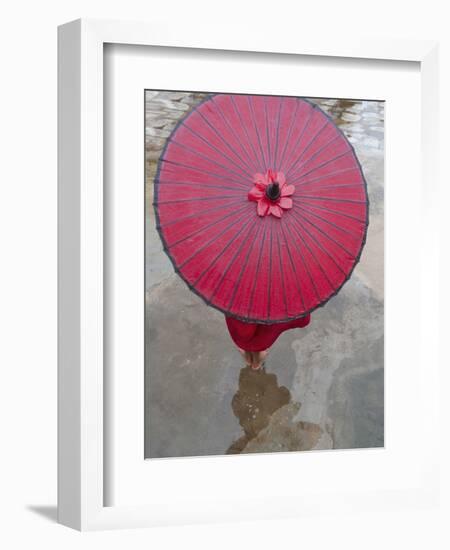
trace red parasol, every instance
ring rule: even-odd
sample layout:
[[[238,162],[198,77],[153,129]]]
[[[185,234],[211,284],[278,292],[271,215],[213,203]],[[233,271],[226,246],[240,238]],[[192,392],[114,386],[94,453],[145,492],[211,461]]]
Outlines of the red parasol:
[[[208,97],[181,121],[168,139],[159,163],[155,184],[154,202],[158,228],[164,247],[176,270],[189,286],[209,304],[228,315],[248,322],[277,323],[301,317],[327,302],[349,278],[362,252],[368,224],[368,201],[366,183],[354,150],[344,135],[321,109],[311,102],[296,98],[268,96],[220,95]]]

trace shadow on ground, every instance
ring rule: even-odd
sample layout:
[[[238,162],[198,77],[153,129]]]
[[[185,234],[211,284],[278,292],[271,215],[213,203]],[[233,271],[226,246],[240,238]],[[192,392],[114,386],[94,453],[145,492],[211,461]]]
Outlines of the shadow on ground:
[[[26,508],[32,512],[52,522],[57,522],[57,506],[39,505],[31,505]]]

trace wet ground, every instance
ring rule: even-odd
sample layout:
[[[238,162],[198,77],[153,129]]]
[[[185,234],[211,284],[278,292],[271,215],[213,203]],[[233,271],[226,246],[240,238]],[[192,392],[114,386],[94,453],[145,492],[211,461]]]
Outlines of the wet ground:
[[[148,91],[146,95],[146,351],[146,411],[145,453],[147,458],[239,453],[380,447],[384,442],[384,384],[383,367],[384,263],[383,259],[384,217],[384,106],[381,102],[311,99],[329,113],[351,141],[361,162],[368,185],[370,204],[370,222],[365,249],[352,277],[327,305],[313,313],[311,323],[307,328],[285,332],[272,347],[264,369],[257,373],[244,366],[240,355],[230,340],[222,314],[202,302],[173,271],[172,265],[163,250],[156,230],[152,204],[154,179],[158,159],[167,138],[179,119],[203,98],[204,94]]]

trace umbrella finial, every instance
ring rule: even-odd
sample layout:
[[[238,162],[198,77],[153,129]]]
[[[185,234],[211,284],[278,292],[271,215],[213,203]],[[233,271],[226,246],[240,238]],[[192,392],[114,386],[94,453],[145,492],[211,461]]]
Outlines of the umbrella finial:
[[[276,201],[280,196],[280,187],[279,182],[275,181],[271,183],[266,187],[266,196],[272,201]]]

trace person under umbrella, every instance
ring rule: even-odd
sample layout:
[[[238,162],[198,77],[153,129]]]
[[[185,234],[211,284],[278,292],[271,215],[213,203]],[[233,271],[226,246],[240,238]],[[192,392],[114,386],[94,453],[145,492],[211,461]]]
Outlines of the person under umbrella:
[[[368,227],[368,206],[367,187],[361,167],[352,146],[330,118],[316,105],[304,99],[288,97],[219,94],[210,96],[181,120],[168,139],[160,159],[155,180],[154,204],[158,229],[163,245],[177,272],[194,292],[206,302],[224,313],[230,336],[252,369],[260,368],[270,347],[284,330],[306,327],[310,321],[310,314],[336,294],[349,278],[362,253]]]

